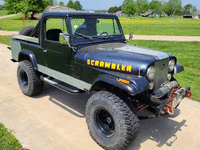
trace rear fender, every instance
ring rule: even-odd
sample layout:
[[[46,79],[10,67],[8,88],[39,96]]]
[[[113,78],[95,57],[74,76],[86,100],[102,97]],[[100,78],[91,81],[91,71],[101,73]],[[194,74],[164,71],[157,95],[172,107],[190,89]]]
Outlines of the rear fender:
[[[36,72],[38,69],[36,58],[33,52],[29,50],[23,50],[21,51],[20,51],[18,59],[18,61],[20,61],[24,60],[24,56],[28,57],[33,66],[33,67]]]
[[[127,85],[122,83],[121,83],[118,81],[119,77],[117,77],[110,75],[106,74],[102,74],[100,75],[99,75],[95,81],[94,81],[90,90],[91,92],[94,89],[97,84],[97,83],[102,82],[106,83],[113,86],[117,87],[127,92],[129,95],[134,96],[148,89],[149,85],[149,84],[145,77],[137,77],[129,79],[125,79],[125,80],[129,80],[130,82],[131,83]],[[123,77],[120,78],[124,79]]]

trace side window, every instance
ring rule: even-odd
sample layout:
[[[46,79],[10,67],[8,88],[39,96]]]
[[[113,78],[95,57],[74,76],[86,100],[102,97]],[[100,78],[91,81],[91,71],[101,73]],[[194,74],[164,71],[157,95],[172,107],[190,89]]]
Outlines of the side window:
[[[61,18],[50,18],[46,20],[46,39],[49,40],[58,42],[59,40],[59,35],[60,33],[67,32],[67,29],[65,19]]]

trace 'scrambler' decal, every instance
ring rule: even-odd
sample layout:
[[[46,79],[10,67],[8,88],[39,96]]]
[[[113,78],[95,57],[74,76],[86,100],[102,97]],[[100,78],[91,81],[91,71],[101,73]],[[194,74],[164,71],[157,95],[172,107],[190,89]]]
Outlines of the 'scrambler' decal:
[[[132,66],[121,64],[123,65],[113,63],[107,62],[102,61],[94,60],[87,59],[87,65],[89,65],[99,67],[110,69],[124,71],[131,72]]]

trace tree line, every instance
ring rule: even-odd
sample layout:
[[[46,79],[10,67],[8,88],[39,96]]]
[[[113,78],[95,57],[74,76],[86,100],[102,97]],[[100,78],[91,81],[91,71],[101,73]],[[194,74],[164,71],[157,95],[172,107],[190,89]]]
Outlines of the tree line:
[[[150,2],[147,1],[149,0],[124,0],[121,6],[117,7],[118,6],[112,7],[111,6],[108,10],[109,13],[114,13],[118,11],[119,10],[123,10],[125,14],[129,15],[128,16],[136,14],[140,15],[145,13],[149,11],[152,15],[156,14],[160,16],[160,17],[164,14],[165,14],[170,17],[170,16],[177,15],[189,14],[191,15],[195,13],[197,11],[196,6],[191,5],[193,4],[188,4],[183,7],[182,6],[182,0],[169,0],[168,2],[159,0],[153,0]]]
[[[32,16],[36,13],[38,13],[43,12],[46,8],[48,6],[57,6],[58,4],[56,0],[2,0],[6,3],[4,5],[0,5],[0,10],[7,10],[8,14],[11,14],[22,13],[26,16],[28,16],[28,13],[31,12],[32,12]],[[82,10],[83,7],[82,6],[80,3],[80,1],[76,0],[74,3],[73,0],[69,0],[69,1],[66,6],[70,8],[72,8],[78,10]],[[65,6],[63,1],[60,1],[59,4],[59,6]]]

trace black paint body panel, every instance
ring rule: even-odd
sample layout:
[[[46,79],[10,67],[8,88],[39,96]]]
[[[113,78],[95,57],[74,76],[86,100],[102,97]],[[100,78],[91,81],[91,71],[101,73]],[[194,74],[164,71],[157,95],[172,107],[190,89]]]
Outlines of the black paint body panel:
[[[133,96],[145,91],[149,89],[149,82],[146,78],[147,69],[151,66],[156,66],[157,71],[161,74],[164,72],[164,75],[157,75],[155,80],[156,82],[156,89],[158,89],[162,83],[167,80],[167,76],[168,68],[167,70],[168,61],[173,58],[176,59],[173,55],[153,50],[135,46],[131,46],[125,43],[125,37],[123,33],[122,28],[116,15],[108,14],[89,13],[65,12],[45,12],[41,17],[37,26],[39,30],[39,44],[13,39],[21,44],[21,50],[30,51],[29,53],[21,52],[33,58],[33,62],[49,68],[56,71],[63,73],[90,84],[93,85],[98,82],[104,82],[115,86],[126,91],[128,93]],[[117,35],[112,38],[98,39],[93,40],[85,39],[78,40],[73,36],[70,23],[70,18],[75,16],[81,16],[96,17],[111,18],[116,19],[122,34],[121,35]],[[68,45],[64,45],[57,42],[57,43],[46,40],[45,32],[45,23],[48,18],[61,18],[65,19],[68,32],[70,36],[70,41],[71,45],[76,52],[73,51]],[[87,60],[92,60],[101,62],[105,62],[117,64],[122,68],[122,65],[131,66],[131,71],[114,69],[96,66],[92,66],[87,64]],[[123,84],[118,81],[119,77],[120,78],[130,81],[130,84],[128,85]],[[181,65],[177,63],[175,74],[182,70]],[[43,52],[47,50],[47,54]]]

